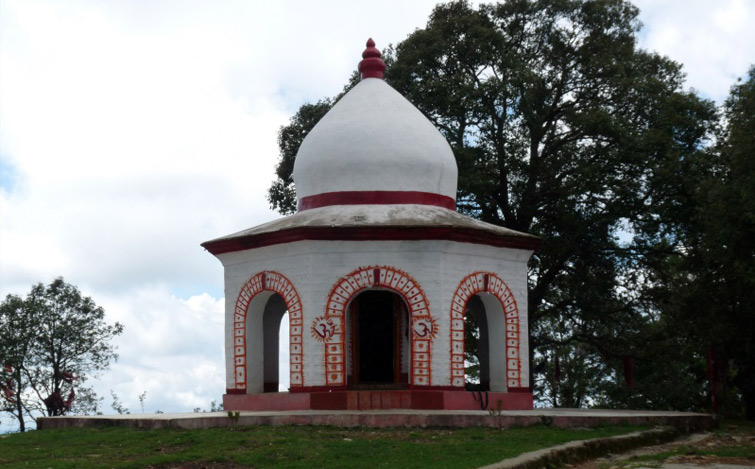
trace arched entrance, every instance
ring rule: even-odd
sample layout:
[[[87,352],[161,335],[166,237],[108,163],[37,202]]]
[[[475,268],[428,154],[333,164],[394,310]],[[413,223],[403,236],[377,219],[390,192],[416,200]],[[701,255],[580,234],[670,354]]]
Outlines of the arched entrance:
[[[480,381],[486,380],[490,391],[501,392],[521,391],[524,371],[521,358],[521,344],[519,311],[515,299],[506,283],[497,274],[485,272],[476,272],[462,279],[453,296],[450,313],[451,327],[450,333],[451,347],[451,386],[462,388],[465,384],[465,315],[468,310],[484,311],[486,334],[492,340],[487,340],[486,349],[486,375],[484,379],[481,368]]]
[[[368,290],[360,293],[350,302],[347,313],[347,387],[354,389],[385,389],[406,388],[408,384],[409,361],[408,308],[399,295],[388,290]]]
[[[291,388],[303,386],[302,359],[302,304],[298,294],[292,283],[280,273],[268,271],[253,275],[242,287],[237,298],[234,313],[233,342],[235,388],[227,390],[228,393],[252,393],[273,392],[278,390],[279,350],[279,334],[281,321],[285,313],[289,312],[290,372],[290,384]]]
[[[346,388],[347,384],[348,349],[351,343],[346,338],[348,327],[346,314],[351,301],[364,291],[379,290],[387,290],[398,295],[408,310],[408,338],[407,342],[408,378],[409,386],[415,388],[430,385],[432,376],[430,365],[432,358],[432,343],[436,336],[438,328],[435,318],[430,315],[430,307],[423,290],[417,281],[407,273],[390,266],[371,266],[358,268],[340,279],[333,287],[326,303],[326,315],[315,318],[311,328],[313,337],[324,344],[325,360],[326,365],[325,376],[326,386],[330,389]]]

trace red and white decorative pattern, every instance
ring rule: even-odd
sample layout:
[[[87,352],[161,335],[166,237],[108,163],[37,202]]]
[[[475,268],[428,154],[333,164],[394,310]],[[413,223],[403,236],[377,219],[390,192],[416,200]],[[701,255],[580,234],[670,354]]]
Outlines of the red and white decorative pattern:
[[[265,271],[252,276],[242,287],[237,299],[234,312],[234,349],[235,389],[247,389],[246,367],[247,361],[246,332],[246,322],[249,306],[253,298],[263,291],[271,291],[277,293],[284,299],[289,316],[290,370],[290,387],[303,387],[302,357],[302,303],[298,294],[291,281],[280,273],[269,271]]]
[[[351,299],[364,290],[377,287],[393,291],[402,297],[409,307],[409,313],[412,321],[411,348],[411,385],[428,386],[431,382],[431,343],[437,332],[436,321],[430,316],[429,303],[418,282],[407,273],[393,267],[381,266],[361,267],[340,279],[331,290],[326,306],[326,317],[334,321],[337,332],[330,336],[325,342],[326,383],[329,386],[346,386],[346,350],[344,330],[346,309]]]
[[[494,273],[476,272],[462,279],[453,297],[450,311],[451,337],[451,385],[457,387],[464,387],[465,383],[464,372],[464,318],[468,301],[473,295],[484,292],[492,294],[500,301],[505,315],[506,331],[506,382],[508,388],[519,388],[521,384],[521,360],[520,321],[518,308],[515,299],[506,283]]]

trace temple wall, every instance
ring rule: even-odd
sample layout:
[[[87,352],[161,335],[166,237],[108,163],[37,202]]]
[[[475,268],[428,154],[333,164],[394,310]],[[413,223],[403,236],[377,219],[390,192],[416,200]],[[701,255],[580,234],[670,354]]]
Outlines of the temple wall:
[[[501,278],[507,285],[516,301],[519,314],[521,369],[521,387],[528,387],[527,274],[526,264],[532,251],[517,249],[499,248],[483,245],[441,241],[299,241],[290,243],[217,255],[224,265],[226,310],[225,340],[227,389],[234,389],[234,313],[239,292],[252,276],[265,271],[277,272],[286,277],[294,286],[303,306],[302,342],[303,378],[302,386],[306,388],[326,386],[325,344],[317,339],[311,330],[313,322],[326,314],[327,302],[333,287],[345,276],[360,268],[377,267],[404,272],[416,280],[429,303],[430,313],[437,327],[430,349],[431,386],[447,387],[451,385],[450,362],[451,352],[451,303],[462,279],[476,272],[490,272]],[[491,357],[491,366],[506,366],[505,357]],[[259,349],[253,344],[248,344],[250,350]],[[253,390],[250,386],[249,392],[258,392],[259,386]],[[490,340],[504,340],[499,337]]]

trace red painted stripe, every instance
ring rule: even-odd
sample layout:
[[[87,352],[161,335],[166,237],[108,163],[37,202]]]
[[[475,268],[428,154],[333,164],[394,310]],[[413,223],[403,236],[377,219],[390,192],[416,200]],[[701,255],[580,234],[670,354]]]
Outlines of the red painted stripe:
[[[299,199],[297,203],[297,211],[302,211],[327,206],[337,205],[382,204],[415,204],[437,206],[452,210],[456,209],[456,202],[454,198],[439,194],[415,191],[342,191],[324,193],[306,197]]]
[[[327,392],[331,392],[346,391],[347,387],[343,385],[339,386],[304,386],[290,389],[290,393],[306,393]]]
[[[511,387],[507,388],[507,391],[511,393],[529,393],[531,392],[529,388],[527,387]]]
[[[460,388],[452,386],[432,385],[410,385],[410,390],[422,392],[427,391],[452,391],[459,392]]]
[[[538,238],[514,236],[503,236],[480,230],[465,228],[425,227],[319,227],[310,228],[300,227],[286,230],[202,243],[203,247],[215,255],[225,253],[305,240],[379,241],[400,241],[444,240],[518,249],[536,250],[542,241]]]

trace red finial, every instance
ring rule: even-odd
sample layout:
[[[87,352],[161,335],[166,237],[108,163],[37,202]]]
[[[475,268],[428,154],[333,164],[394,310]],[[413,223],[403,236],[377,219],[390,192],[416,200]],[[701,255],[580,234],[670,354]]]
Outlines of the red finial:
[[[371,37],[366,44],[367,47],[362,55],[363,59],[359,64],[358,69],[361,74],[361,79],[370,78],[381,78],[382,80],[386,66],[383,60],[382,60],[380,51],[375,47],[375,43]]]

